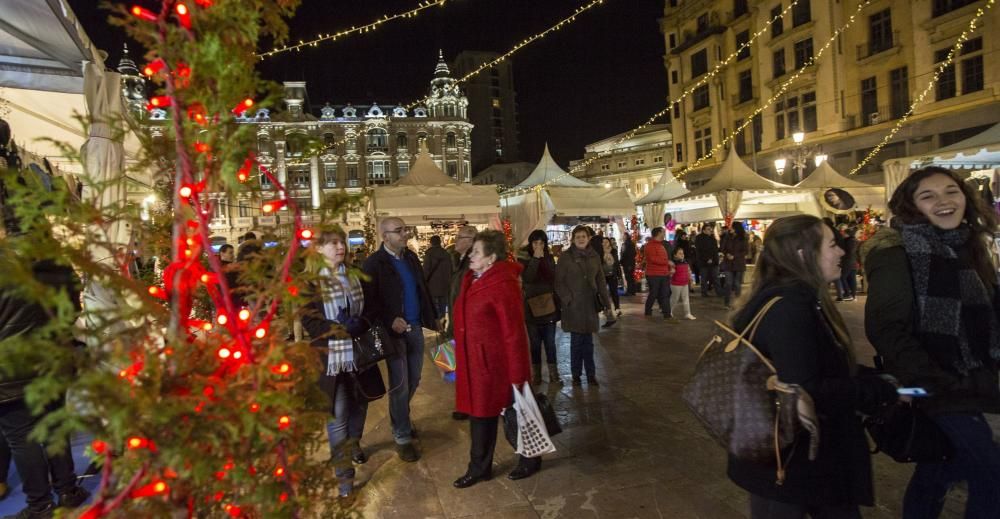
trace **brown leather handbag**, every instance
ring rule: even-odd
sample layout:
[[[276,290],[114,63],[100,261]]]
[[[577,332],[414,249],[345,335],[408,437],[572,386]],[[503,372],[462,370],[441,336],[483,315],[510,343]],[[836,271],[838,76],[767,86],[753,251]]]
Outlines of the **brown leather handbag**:
[[[819,432],[812,398],[802,388],[778,381],[774,365],[752,343],[757,327],[766,314],[781,298],[776,296],[765,304],[740,334],[716,320],[717,332],[711,339],[697,362],[694,375],[683,390],[682,399],[715,440],[736,458],[761,463],[777,462],[777,485],[784,483],[785,473],[782,451],[795,441],[797,433],[804,428],[811,433],[809,458],[814,459],[818,450]]]
[[[527,299],[526,301],[532,316],[538,318],[553,314],[556,312],[556,306],[553,292],[547,292]]]

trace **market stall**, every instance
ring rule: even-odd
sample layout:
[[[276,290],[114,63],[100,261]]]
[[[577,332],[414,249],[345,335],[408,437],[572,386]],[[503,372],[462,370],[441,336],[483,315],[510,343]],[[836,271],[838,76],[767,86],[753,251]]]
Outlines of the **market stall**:
[[[635,207],[625,188],[607,188],[587,183],[569,174],[555,163],[546,145],[539,163],[527,179],[501,197],[504,218],[511,220],[515,244],[520,245],[525,243],[530,232],[536,229],[543,229],[549,233],[550,243],[563,243],[569,241],[567,237],[573,226],[582,223],[600,225],[609,225],[609,230],[616,231],[611,235],[619,235],[624,232],[623,219],[635,213]]]
[[[475,185],[462,183],[448,176],[436,164],[423,146],[408,174],[391,186],[375,186],[371,191],[369,199],[369,212],[374,216],[376,227],[384,218],[398,217],[415,230],[414,237],[418,250],[423,250],[429,237],[436,234],[441,235],[445,243],[449,243],[459,227],[467,224],[482,228],[500,229],[500,208],[499,197],[496,187],[491,185]]]
[[[821,211],[812,191],[799,189],[761,177],[746,165],[735,151],[731,150],[727,158],[712,178],[705,184],[686,194],[680,195],[663,203],[663,211],[670,212],[676,221],[684,223],[740,219],[771,219],[794,214],[807,214],[820,215]]]
[[[664,226],[664,203],[670,200],[689,193],[682,183],[674,177],[669,167],[666,167],[664,173],[651,191],[645,196],[635,201],[635,205],[640,208],[645,225],[650,228]]]
[[[820,206],[827,211],[837,214],[843,214],[857,210],[874,209],[878,211],[884,211],[886,203],[884,186],[873,185],[843,176],[832,167],[828,161],[824,161],[808,176],[795,186],[798,189],[811,190]]]

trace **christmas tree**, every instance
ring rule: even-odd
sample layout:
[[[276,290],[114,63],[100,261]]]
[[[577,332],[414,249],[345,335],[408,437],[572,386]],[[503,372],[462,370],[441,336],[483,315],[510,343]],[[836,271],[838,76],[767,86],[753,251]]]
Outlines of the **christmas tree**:
[[[3,238],[0,259],[4,287],[48,309],[51,319],[42,329],[0,343],[4,378],[28,371],[34,378],[26,393],[27,402],[37,411],[69,394],[69,404],[45,416],[35,435],[54,449],[73,432],[93,434],[91,453],[103,471],[99,491],[80,517],[331,517],[346,514],[332,502],[336,481],[325,459],[325,428],[331,406],[316,384],[320,361],[307,344],[285,340],[296,311],[313,280],[299,262],[312,254],[300,246],[315,230],[304,226],[300,212],[277,178],[254,158],[254,127],[237,121],[246,111],[275,104],[278,89],[257,77],[255,52],[261,37],[280,42],[287,36],[286,20],[300,0],[164,0],[157,10],[128,6],[114,6],[111,20],[147,49],[144,72],[156,86],[148,108],[168,111],[161,136],[139,133],[143,151],[136,168],[154,171],[164,202],[145,220],[116,193],[122,178],[102,179],[88,169],[88,195],[81,204],[71,189],[40,189],[29,173],[6,171],[7,204],[21,224],[19,232]],[[262,201],[263,211],[282,212],[278,246],[262,249],[238,271],[245,308],[236,306],[224,266],[210,248],[209,223],[215,205],[237,191],[256,191],[256,176],[267,177],[278,195]],[[81,276],[85,290],[83,316],[75,311],[70,291],[58,291],[34,279],[32,265],[45,259],[72,266]],[[134,275],[128,268],[135,239],[160,259],[155,274]],[[324,202],[320,221],[330,221],[355,200],[337,196]],[[89,120],[85,123],[112,126],[117,140],[126,130],[119,121]],[[69,347],[73,336],[87,346]]]

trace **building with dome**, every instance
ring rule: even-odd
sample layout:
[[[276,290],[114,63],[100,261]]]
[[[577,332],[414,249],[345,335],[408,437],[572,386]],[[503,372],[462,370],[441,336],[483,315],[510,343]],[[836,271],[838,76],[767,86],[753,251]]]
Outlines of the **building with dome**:
[[[236,122],[256,126],[258,158],[286,188],[302,210],[306,223],[319,219],[310,212],[320,207],[325,194],[343,190],[350,194],[363,194],[368,187],[391,184],[407,175],[423,142],[431,158],[444,173],[460,182],[469,182],[471,178],[471,125],[467,116],[468,102],[440,52],[427,97],[415,106],[368,104],[325,104],[313,111],[304,81],[284,82],[283,106],[278,110],[261,109],[243,114]],[[236,243],[238,237],[249,231],[267,235],[284,217],[260,214],[261,200],[279,196],[273,185],[261,176],[259,193],[245,192],[227,200],[222,192],[208,197],[218,198],[210,225],[214,244]],[[345,215],[342,224],[348,230],[361,230],[365,223],[365,210],[360,208]],[[158,121],[168,116],[163,110],[152,110],[146,116],[149,129],[155,136]],[[307,156],[306,146],[318,142],[324,147],[318,156]],[[123,73],[123,81],[143,81],[137,70],[134,75]],[[135,70],[135,63],[123,61],[125,71]],[[128,92],[139,91],[138,84],[129,86]]]

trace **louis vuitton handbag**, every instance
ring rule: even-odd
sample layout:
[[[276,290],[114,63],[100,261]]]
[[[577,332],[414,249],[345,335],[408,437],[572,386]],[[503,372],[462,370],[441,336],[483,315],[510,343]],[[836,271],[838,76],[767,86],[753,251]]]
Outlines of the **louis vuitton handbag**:
[[[380,361],[396,357],[402,352],[400,341],[390,336],[382,326],[372,322],[370,328],[365,332],[353,338],[353,351],[355,363],[359,371],[363,371],[369,367],[374,365]]]
[[[767,313],[781,298],[776,296],[764,305],[740,334],[716,320],[717,331],[708,343],[697,362],[694,375],[684,388],[682,398],[688,407],[715,440],[736,458],[763,463],[777,462],[777,485],[784,483],[785,473],[782,451],[794,442],[798,432],[804,429],[810,432],[809,458],[814,460],[818,450],[819,434],[815,410],[811,397],[802,388],[778,381],[774,365],[752,343],[758,325]]]

